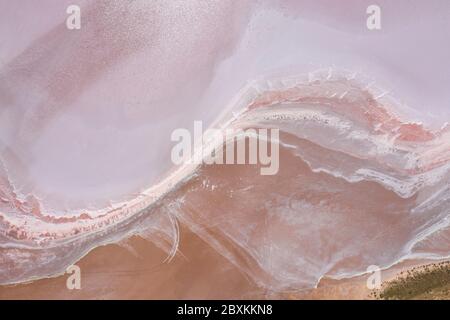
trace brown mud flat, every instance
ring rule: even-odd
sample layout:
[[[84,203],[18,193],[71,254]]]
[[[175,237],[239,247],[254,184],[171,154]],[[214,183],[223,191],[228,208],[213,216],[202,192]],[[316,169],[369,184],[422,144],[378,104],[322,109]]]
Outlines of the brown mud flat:
[[[259,286],[238,268],[185,226],[181,226],[181,236],[183,240],[175,257],[170,262],[166,261],[167,253],[149,241],[134,235],[122,245],[112,244],[99,247],[91,251],[77,263],[81,270],[81,290],[69,290],[66,285],[68,274],[21,284],[0,287],[0,299],[268,299],[371,299],[378,298],[366,287],[367,275],[341,280],[323,278],[316,289],[308,290],[294,290],[287,292],[272,292]],[[393,279],[402,271],[409,270],[419,262],[404,262],[383,272],[383,277]],[[443,297],[441,293],[434,291],[416,297],[425,299]],[[429,295],[434,292],[439,295],[435,297]]]

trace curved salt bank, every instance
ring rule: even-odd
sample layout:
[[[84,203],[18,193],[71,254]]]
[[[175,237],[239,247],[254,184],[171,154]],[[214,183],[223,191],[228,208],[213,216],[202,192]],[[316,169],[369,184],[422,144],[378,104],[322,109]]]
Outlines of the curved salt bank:
[[[367,180],[375,181],[405,198],[411,197],[422,188],[442,184],[448,165],[448,131],[443,123],[449,119],[448,108],[450,79],[444,67],[450,48],[444,11],[435,7],[449,7],[446,1],[437,1],[432,5],[411,2],[381,3],[383,22],[381,31],[369,31],[365,24],[367,3],[359,1],[340,6],[295,2],[250,4],[226,2],[210,3],[186,1],[181,4],[136,1],[131,4],[104,2],[82,6],[84,22],[81,30],[70,34],[63,21],[42,25],[43,34],[36,34],[20,43],[8,42],[1,56],[5,61],[0,71],[0,162],[0,212],[2,259],[0,278],[2,283],[17,282],[58,273],[98,244],[116,241],[132,233],[136,225],[132,223],[147,212],[154,202],[195,171],[195,166],[172,167],[170,133],[176,128],[192,126],[194,120],[203,120],[205,124],[217,127],[263,125],[277,127],[279,120],[289,116],[294,122],[309,116],[313,124],[332,116],[339,122],[351,124],[339,151],[361,156],[370,148],[374,164],[369,170],[366,166],[341,175],[350,181]],[[310,162],[315,171],[339,172],[334,168]],[[302,107],[295,110],[270,106],[301,103]],[[363,128],[368,140],[355,135],[354,124]],[[311,139],[311,132],[328,126],[321,124],[302,135]],[[329,132],[314,143],[326,142]],[[299,134],[298,129],[286,128],[286,132]],[[16,8],[11,3],[3,13]],[[17,21],[1,20],[11,26]],[[314,104],[307,112],[305,103]]]

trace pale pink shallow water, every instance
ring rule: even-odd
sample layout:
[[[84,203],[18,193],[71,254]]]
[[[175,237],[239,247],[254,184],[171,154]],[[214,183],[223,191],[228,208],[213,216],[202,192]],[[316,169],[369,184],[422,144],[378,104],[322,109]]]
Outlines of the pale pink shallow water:
[[[187,226],[248,276],[257,286],[276,291],[314,287],[322,277],[349,277],[364,273],[370,264],[386,268],[406,258],[442,258],[450,256],[448,229],[450,134],[446,121],[450,119],[449,8],[448,1],[414,1],[378,2],[382,9],[382,30],[369,32],[366,27],[366,1],[349,1],[337,8],[333,1],[206,1],[133,1],[108,1],[82,2],[82,30],[68,31],[64,25],[66,2],[0,1],[0,109],[0,283],[12,283],[59,274],[92,248],[140,234],[174,254],[178,239],[177,221]],[[194,120],[203,120],[206,125],[245,128],[280,128],[280,172],[274,176],[260,176],[256,166],[230,166],[174,167],[170,160],[170,132],[179,127],[191,128]]]

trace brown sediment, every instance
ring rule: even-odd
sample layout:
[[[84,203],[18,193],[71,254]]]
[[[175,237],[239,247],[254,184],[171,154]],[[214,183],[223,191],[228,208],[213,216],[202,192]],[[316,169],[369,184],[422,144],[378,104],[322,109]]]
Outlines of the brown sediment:
[[[149,216],[170,216],[179,221],[184,229],[180,238],[180,252],[186,256],[197,254],[189,242],[198,237],[203,240],[201,248],[208,248],[210,263],[206,258],[197,262],[212,266],[219,265],[230,265],[231,275],[214,275],[224,279],[237,276],[245,278],[260,291],[278,297],[293,293],[302,294],[314,287],[323,276],[338,277],[363,273],[371,264],[388,265],[402,258],[398,254],[413,235],[415,226],[409,219],[408,213],[416,204],[416,197],[402,198],[395,193],[372,181],[350,182],[326,173],[313,171],[302,159],[283,146],[280,150],[280,172],[273,176],[259,176],[259,166],[237,165],[205,165],[190,179],[160,202],[158,206],[144,215]],[[25,262],[34,261],[29,256],[19,256],[7,248],[1,255],[4,259],[0,262],[5,270],[15,271],[4,275],[5,282],[13,282],[17,279],[29,279],[34,269],[27,274],[19,273]],[[132,266],[122,265],[122,270],[139,270],[157,267],[164,274],[174,268],[181,274],[197,274],[179,262],[174,266],[160,263],[164,258],[150,255],[147,262],[137,259]],[[51,252],[44,248],[30,252],[37,259],[42,252],[49,252],[39,261],[46,266],[64,268],[68,260],[58,261],[53,255],[64,257],[80,249],[76,245]],[[297,145],[304,151],[313,154],[319,146],[283,133],[282,140]],[[108,269],[110,264],[102,258],[94,258],[98,254],[91,253],[81,261],[100,260]],[[160,227],[156,224],[141,221],[128,228],[141,227],[145,228]],[[117,255],[125,261],[134,261],[113,250],[107,258]],[[324,158],[334,159],[330,151],[323,150],[319,154]],[[426,217],[417,216],[415,222],[418,228]],[[39,272],[49,275],[57,273],[54,269],[46,269]],[[93,251],[110,251],[111,245]],[[151,276],[145,282],[153,285]],[[196,265],[194,269],[209,270]],[[129,282],[139,281],[130,276]],[[233,291],[229,296],[236,295],[240,291]],[[350,158],[345,162],[357,161]],[[176,262],[181,257],[177,253]]]
[[[170,262],[166,262],[167,253],[143,238],[136,236],[128,239],[125,246],[112,244],[96,248],[77,263],[81,270],[81,289],[68,290],[66,283],[70,274],[16,285],[0,286],[0,299],[263,299],[267,298],[282,299],[375,299],[374,291],[367,288],[366,283],[368,274],[346,279],[337,280],[323,277],[316,289],[284,291],[286,292],[271,292],[259,286],[219,253],[186,227],[182,225],[181,230],[182,241],[177,255]],[[391,280],[415,266],[428,263],[423,261],[405,261],[382,272],[382,281]],[[422,296],[421,299],[433,299],[433,296]]]
[[[151,242],[138,237],[133,237],[127,241],[128,250],[122,246],[113,244],[96,248],[78,262],[82,273],[82,290],[68,290],[65,285],[69,275],[39,280],[26,284],[0,287],[0,299],[26,298],[31,299],[83,298],[92,299],[135,298],[207,299],[220,298],[286,298],[291,299],[314,298],[326,299],[335,298],[368,298],[364,276],[346,280],[321,279],[317,289],[311,290],[303,279],[304,275],[312,284],[320,272],[338,273],[343,270],[365,268],[366,263],[356,252],[348,251],[348,246],[356,242],[361,243],[382,217],[382,231],[373,236],[386,239],[373,247],[367,247],[366,252],[386,254],[387,249],[381,246],[391,238],[391,248],[394,243],[402,243],[395,237],[406,237],[406,231],[389,232],[389,226],[401,225],[402,213],[407,211],[411,199],[402,199],[373,182],[349,183],[322,173],[314,173],[297,157],[282,148],[281,153],[282,165],[278,176],[259,176],[257,166],[204,166],[198,175],[161,203],[161,209],[167,208],[180,197],[182,198],[176,216],[180,223],[180,245],[173,261],[165,262],[167,251],[160,249]],[[348,252],[348,257],[339,258],[329,270],[315,269],[316,264],[327,264],[340,252]],[[355,228],[354,232],[341,232],[331,235],[332,230],[344,228],[343,222],[346,228]],[[316,259],[309,263],[302,262],[301,258]],[[389,214],[383,213],[385,209],[398,212]],[[360,211],[364,211],[366,216],[362,217]],[[312,232],[305,233],[305,227]]]
[[[264,290],[251,281],[235,266],[187,228],[182,226],[180,235],[183,240],[180,245],[178,254],[169,262],[165,261],[167,257],[167,253],[145,239],[135,236],[127,240],[126,246],[112,244],[96,248],[77,263],[81,270],[81,290],[67,290],[66,281],[70,275],[64,275],[53,278],[43,279],[29,283],[5,286],[0,286],[0,299],[162,299],[200,299],[263,298]]]

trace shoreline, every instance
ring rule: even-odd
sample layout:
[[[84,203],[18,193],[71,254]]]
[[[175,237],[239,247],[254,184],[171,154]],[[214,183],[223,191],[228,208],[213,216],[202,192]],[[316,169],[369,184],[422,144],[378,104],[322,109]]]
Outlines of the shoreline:
[[[322,278],[316,289],[294,290],[287,292],[273,292],[259,286],[228,260],[186,227],[182,225],[181,232],[184,240],[180,244],[179,250],[171,262],[166,262],[167,252],[144,238],[134,235],[123,243],[103,245],[92,250],[76,263],[81,269],[81,290],[70,290],[65,286],[70,274],[64,274],[25,283],[0,286],[0,300],[19,299],[155,299],[314,299],[336,300],[347,299],[376,299],[370,294],[374,291],[366,287],[367,274],[345,279]],[[431,264],[429,260],[411,260],[402,262],[382,272],[383,284],[396,278],[402,273],[420,266]],[[212,289],[205,291],[208,286]]]
[[[388,139],[376,140],[377,135],[370,136],[375,147],[381,149],[394,146],[404,148],[403,152],[412,152],[410,143],[415,142],[426,151],[423,156],[427,156],[427,151],[447,151],[447,145],[437,147],[428,143],[443,140],[445,134],[449,134],[446,129],[436,132],[425,129],[421,125],[402,121],[395,116],[395,106],[379,104],[389,97],[375,99],[373,91],[359,87],[361,81],[348,74],[333,73],[329,70],[320,70],[310,74],[291,78],[289,84],[283,84],[284,91],[276,87],[277,80],[270,85],[270,80],[253,83],[244,88],[224,110],[219,122],[221,129],[236,126],[247,126],[247,122],[270,125],[271,121],[277,121],[278,112],[269,109],[268,115],[262,110],[253,115],[253,110],[272,106],[276,103],[280,104],[323,102],[339,100],[342,105],[349,105],[347,109],[341,110],[343,118],[368,125],[367,130],[380,130],[387,134],[391,134],[394,141]],[[78,246],[89,236],[92,240],[111,228],[127,223],[137,216],[148,210],[150,206],[172,193],[185,182],[189,180],[200,166],[196,164],[186,164],[173,169],[168,176],[142,193],[132,200],[117,205],[106,213],[96,215],[86,214],[88,218],[76,219],[72,222],[56,223],[46,221],[41,224],[26,223],[27,221],[14,224],[14,219],[3,218],[2,222],[8,227],[5,233],[7,237],[26,237],[15,241],[22,244],[20,248],[45,250],[74,244]],[[392,163],[401,166],[396,169],[401,176],[400,181],[385,175],[377,175],[377,171],[365,170],[358,170],[356,175],[351,174],[347,177],[322,168],[309,165],[314,173],[324,172],[339,178],[346,178],[349,182],[368,181],[376,181],[386,189],[393,191],[401,198],[411,197],[418,189],[423,188],[441,178],[448,170],[447,157],[443,164],[430,160],[425,167],[419,166],[415,169],[405,168],[403,163]],[[8,280],[12,275],[1,275],[0,279],[2,283],[26,281],[36,277],[47,276],[42,274],[32,277],[22,271],[21,276]],[[320,118],[320,110],[311,114],[306,110],[306,118],[318,118],[327,123],[327,127],[337,131],[343,125],[338,121],[332,125],[329,118]],[[341,97],[324,97],[323,91],[330,86],[347,94]],[[436,224],[422,234],[423,237],[433,233],[447,226]],[[14,269],[25,266],[24,261],[16,262],[12,258],[10,262]],[[203,147],[210,151],[217,147],[216,141],[211,141]],[[238,112],[249,111],[240,118],[234,118],[233,111]],[[352,152],[351,148],[342,150],[336,146],[338,152]],[[400,131],[399,135],[393,135],[392,126]],[[367,105],[357,103],[365,101],[364,98],[368,98]],[[285,110],[282,116],[290,115],[289,110]],[[25,246],[29,240],[34,246]],[[15,246],[11,242],[6,250]],[[413,238],[411,245],[419,241]],[[12,257],[14,249],[7,253]],[[320,145],[320,141],[312,141]],[[102,245],[101,241],[95,245]],[[372,104],[377,107],[370,108]]]

